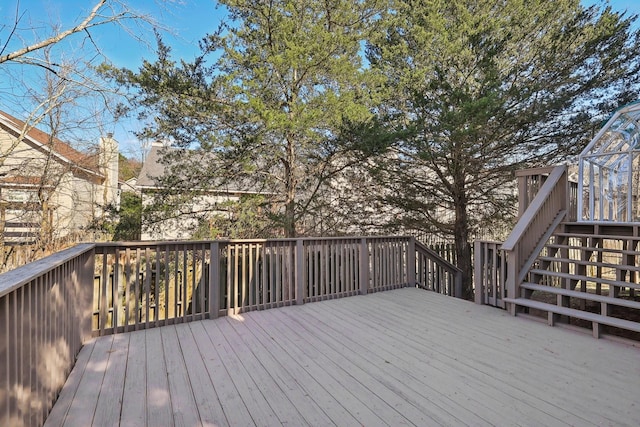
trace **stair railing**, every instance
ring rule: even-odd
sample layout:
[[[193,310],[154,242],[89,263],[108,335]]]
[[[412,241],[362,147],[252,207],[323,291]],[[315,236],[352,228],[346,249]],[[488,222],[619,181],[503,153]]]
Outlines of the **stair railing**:
[[[418,287],[458,298],[463,298],[463,294],[462,271],[457,267],[442,257],[438,253],[412,238],[411,240],[415,247],[416,259],[411,261],[415,262],[415,272],[416,270],[415,282]]]
[[[568,203],[568,182],[566,166],[556,166],[551,172],[538,192],[521,216],[513,230],[500,249],[505,253],[507,261],[507,277],[506,284],[507,298],[517,298],[520,292],[519,287],[545,243],[556,228],[565,217],[567,213]],[[510,313],[516,315],[516,305],[509,303],[508,308]]]

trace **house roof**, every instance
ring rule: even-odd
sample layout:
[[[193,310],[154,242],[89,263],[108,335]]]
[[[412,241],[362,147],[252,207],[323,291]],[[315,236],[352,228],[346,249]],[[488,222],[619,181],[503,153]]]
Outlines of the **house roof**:
[[[61,161],[81,169],[94,175],[103,176],[99,166],[98,153],[84,153],[77,150],[61,140],[49,134],[26,123],[3,111],[0,111],[0,128],[14,135],[16,138],[20,136],[24,129],[27,129],[23,141],[42,152],[51,153]]]
[[[152,145],[145,159],[137,181],[136,187],[142,189],[160,189],[161,187],[158,183],[158,179],[168,172],[169,166],[163,159],[164,153],[173,151],[175,149],[156,144]],[[211,187],[210,192],[239,193],[250,193],[255,194],[264,192],[265,191],[255,190],[255,185],[240,177],[236,177],[229,179],[225,179],[224,183],[220,182],[219,185],[209,184]],[[207,163],[206,159],[214,155],[210,153],[200,153],[190,152],[190,154],[195,154],[198,161],[202,163],[203,170],[209,167]],[[198,180],[193,177],[189,177],[185,170],[183,178],[185,181]],[[200,182],[194,182],[192,188],[197,188]]]
[[[163,148],[153,145],[145,158],[137,180],[136,186],[140,187],[157,188],[156,179],[164,174],[165,167],[166,166],[160,163],[161,157],[160,150]]]

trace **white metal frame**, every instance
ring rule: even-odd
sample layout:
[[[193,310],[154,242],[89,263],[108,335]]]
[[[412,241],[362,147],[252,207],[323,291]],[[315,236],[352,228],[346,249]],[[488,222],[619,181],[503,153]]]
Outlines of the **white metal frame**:
[[[640,187],[633,182],[634,173],[640,173],[640,163],[635,161],[640,155],[640,101],[618,109],[591,141],[579,156],[578,184],[578,221],[595,221],[636,222],[640,221],[640,206],[634,206],[640,204]],[[626,181],[626,192],[621,191],[625,185],[621,179]],[[633,215],[638,211],[638,216]],[[638,196],[634,199],[634,193]]]

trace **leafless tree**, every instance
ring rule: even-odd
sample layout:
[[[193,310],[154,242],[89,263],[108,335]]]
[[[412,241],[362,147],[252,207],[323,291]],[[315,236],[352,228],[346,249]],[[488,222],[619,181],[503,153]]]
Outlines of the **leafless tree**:
[[[13,6],[12,19],[0,24],[0,110],[13,115],[23,123],[16,138],[0,138],[0,180],[18,176],[28,179],[29,191],[23,192],[24,206],[32,207],[21,212],[17,209],[5,209],[0,206],[0,255],[7,259],[9,252],[1,247],[6,224],[11,221],[24,225],[23,230],[37,223],[38,233],[31,232],[30,240],[35,240],[35,253],[42,254],[48,249],[56,249],[51,244],[64,235],[70,236],[69,230],[57,230],[54,225],[64,219],[53,220],[60,197],[75,201],[79,197],[88,198],[87,194],[71,194],[65,181],[75,166],[54,161],[51,154],[34,159],[20,152],[20,142],[37,128],[48,135],[46,143],[53,149],[60,141],[69,142],[72,147],[88,155],[97,155],[97,143],[100,137],[112,131],[115,118],[113,109],[118,92],[96,70],[98,66],[110,60],[104,53],[97,37],[98,27],[118,26],[131,35],[131,43],[142,42],[158,25],[152,18],[138,13],[121,0],[96,0],[93,6],[67,27],[57,22],[36,22],[30,20],[28,10],[17,0]],[[9,206],[13,202],[7,202],[0,193],[0,205]],[[100,215],[99,203],[95,203],[95,209],[90,215]],[[32,256],[25,256],[22,261],[32,261]],[[61,209],[55,215],[63,215]]]
[[[24,27],[21,25],[26,12],[21,7],[20,2],[16,0],[14,19],[11,24],[4,24],[0,26],[0,64],[11,61],[40,66],[45,68],[52,72],[56,72],[56,64],[44,61],[40,58],[31,54],[62,41],[67,38],[79,33],[83,33],[91,40],[91,30],[96,27],[111,24],[122,25],[125,30],[129,28],[125,25],[126,21],[141,21],[151,22],[150,18],[137,13],[123,2],[116,0],[100,0],[95,3],[91,10],[86,13],[78,22],[67,28],[62,28],[58,25],[54,26],[53,32],[45,36],[39,36],[33,27],[28,25]],[[35,39],[29,42],[25,41],[24,33],[35,34]]]

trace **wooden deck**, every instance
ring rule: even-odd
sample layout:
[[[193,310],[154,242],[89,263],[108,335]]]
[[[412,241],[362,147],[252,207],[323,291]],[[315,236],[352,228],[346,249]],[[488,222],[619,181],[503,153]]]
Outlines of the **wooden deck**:
[[[640,426],[640,348],[610,341],[597,340],[588,335],[511,316],[500,310],[412,288],[280,308],[93,339],[83,350],[45,426],[195,426],[236,425],[343,426],[517,425]]]

